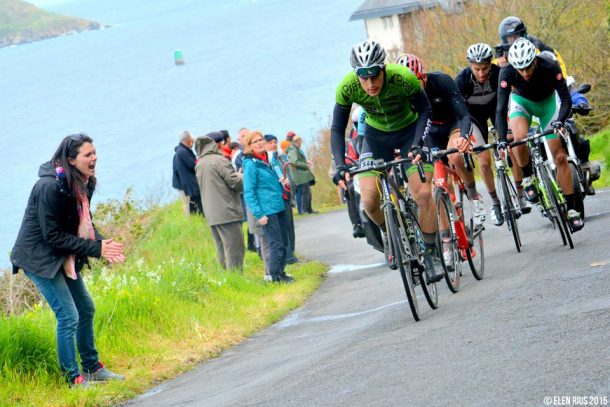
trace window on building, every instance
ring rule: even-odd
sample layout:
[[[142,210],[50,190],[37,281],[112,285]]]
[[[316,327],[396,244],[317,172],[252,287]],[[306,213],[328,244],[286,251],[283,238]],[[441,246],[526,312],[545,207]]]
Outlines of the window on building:
[[[388,16],[386,17],[381,17],[382,22],[383,24],[383,28],[387,30],[390,29],[392,29],[394,27],[393,18],[392,16]]]

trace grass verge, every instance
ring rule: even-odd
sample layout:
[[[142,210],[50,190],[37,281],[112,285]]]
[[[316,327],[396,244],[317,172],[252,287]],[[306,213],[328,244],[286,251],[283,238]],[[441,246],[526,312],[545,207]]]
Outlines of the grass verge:
[[[610,175],[607,170],[610,168],[610,127],[600,132],[590,138],[591,144],[591,151],[590,160],[599,161],[602,163],[602,170],[600,179],[594,182],[593,185],[597,188],[606,187],[610,185]]]
[[[320,284],[326,267],[319,263],[300,263],[288,266],[287,270],[298,282],[289,286],[263,283],[263,265],[256,254],[247,252],[244,274],[224,272],[217,266],[214,246],[207,227],[200,217],[184,218],[179,202],[147,214],[149,221],[125,264],[110,268],[97,261],[84,276],[96,304],[95,330],[97,347],[101,358],[111,369],[127,376],[127,381],[98,386],[86,391],[73,391],[64,383],[59,371],[55,347],[55,318],[45,302],[20,315],[0,318],[0,405],[63,406],[97,406],[112,405],[136,396],[155,384],[187,370],[278,320],[291,310],[298,307]]]

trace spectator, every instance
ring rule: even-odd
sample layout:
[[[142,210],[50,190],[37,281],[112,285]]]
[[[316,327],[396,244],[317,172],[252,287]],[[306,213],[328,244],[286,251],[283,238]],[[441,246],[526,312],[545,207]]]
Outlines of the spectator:
[[[313,174],[310,169],[311,163],[307,161],[306,157],[301,148],[302,144],[302,140],[301,137],[295,135],[293,139],[292,146],[287,150],[288,159],[294,166],[291,170],[294,184],[297,203],[297,209],[299,214],[308,213],[318,213],[312,209],[311,185],[315,184],[315,179]]]
[[[95,170],[97,157],[91,138],[84,134],[75,134],[64,138],[50,161],[41,165],[38,173],[39,177],[31,192],[18,236],[11,253],[11,259],[14,274],[21,268],[37,287],[55,314],[57,321],[56,332],[58,357],[61,370],[67,381],[74,387],[86,387],[92,382],[124,379],[124,377],[110,371],[99,361],[94,339],[94,304],[80,273],[88,257],[102,257],[111,262],[124,262],[123,245],[111,239],[104,239],[96,230],[91,220],[90,203],[96,184]],[[76,354],[78,348],[84,374],[80,373]]]
[[[269,271],[274,282],[294,282],[292,278],[285,273],[285,268],[287,256],[288,236],[285,220],[285,205],[282,197],[283,189],[275,172],[271,167],[265,149],[265,144],[263,136],[258,130],[246,134],[243,165],[244,175],[244,195],[247,206],[252,212],[259,224],[263,225],[263,233],[269,245]]]
[[[232,160],[232,164],[236,171],[242,171],[243,152],[245,145],[245,137],[250,131],[246,128],[241,128],[238,132],[238,141],[242,150],[239,153],[235,154]],[[253,252],[257,252],[257,249],[255,240],[255,236],[248,227],[247,236],[247,250]],[[244,221],[248,220],[247,219],[247,210],[245,201],[242,193],[242,202],[244,209]]]
[[[243,187],[241,174],[237,173],[231,165],[218,150],[218,145],[211,136],[216,132],[212,132],[206,136],[197,138],[195,146],[198,158],[196,169],[196,174],[200,189],[203,193],[203,207],[205,211],[207,222],[210,227],[216,248],[219,262],[223,268],[243,271],[244,243],[242,230],[243,210],[240,197]]]
[[[222,150],[224,145],[224,140],[225,138],[223,134],[219,131],[215,131],[208,133],[206,136],[214,140],[217,146],[218,152],[222,154]]]
[[[223,143],[222,147],[220,151],[227,159],[231,160],[231,155],[232,151],[230,147],[231,142],[231,138],[228,131],[226,130],[220,130],[220,132],[223,136]]]
[[[192,150],[193,142],[193,138],[189,132],[185,130],[180,137],[180,142],[175,148],[175,154],[173,160],[173,170],[172,187],[178,189],[183,205],[184,212],[187,217],[192,213],[196,213],[203,214],[201,203],[201,198],[199,189],[195,175],[195,171],[196,157]]]
[[[288,165],[286,168],[286,174],[290,184],[291,188],[291,206],[293,207],[297,206],[296,196],[295,191],[295,186],[292,174],[293,165]],[[281,142],[280,146],[279,156],[283,163],[289,162],[287,151],[292,145],[292,142],[286,139]]]
[[[246,208],[247,214],[248,228],[250,232],[254,235],[258,254],[263,261],[265,269],[264,281],[270,282],[272,279],[270,272],[269,265],[269,245],[267,240],[265,239],[263,225],[260,224],[250,210]]]
[[[245,145],[245,135],[249,133],[250,131],[246,128],[241,128],[238,132],[238,141],[240,145],[241,149],[241,153],[236,154],[233,158],[232,163],[236,171],[240,171],[242,167],[243,153],[243,152]]]
[[[233,164],[233,159],[235,155],[239,153],[241,151],[241,147],[239,143],[237,142],[231,142],[229,146],[229,148],[231,151],[230,159]]]
[[[270,163],[280,180],[284,189],[283,198],[285,203],[286,223],[288,230],[288,239],[289,245],[287,249],[287,263],[291,264],[299,262],[294,253],[295,245],[295,233],[292,209],[291,187],[288,179],[285,173],[285,165],[289,162],[285,159],[283,159],[279,156],[277,147],[278,141],[276,136],[268,134],[264,136],[266,142],[265,147],[267,151]]]

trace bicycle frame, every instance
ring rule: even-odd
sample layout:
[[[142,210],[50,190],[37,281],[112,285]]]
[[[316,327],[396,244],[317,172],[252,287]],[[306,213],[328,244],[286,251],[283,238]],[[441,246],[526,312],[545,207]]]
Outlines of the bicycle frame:
[[[450,221],[452,230],[458,239],[458,246],[461,250],[465,250],[469,248],[469,242],[463,218],[462,207],[462,203],[457,201],[454,186],[449,187],[450,181],[447,177],[450,176],[452,181],[456,183],[459,189],[463,191],[465,190],[465,185],[455,170],[452,169],[447,166],[440,160],[435,160],[434,164],[433,183],[435,188],[439,188],[449,195],[450,198],[453,203],[453,210],[448,214]]]

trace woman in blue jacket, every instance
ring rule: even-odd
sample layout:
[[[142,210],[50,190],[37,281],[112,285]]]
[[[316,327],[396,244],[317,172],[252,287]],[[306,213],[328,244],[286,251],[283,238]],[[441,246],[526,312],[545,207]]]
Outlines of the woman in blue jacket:
[[[269,244],[269,272],[274,282],[294,282],[292,278],[286,275],[285,270],[287,255],[287,250],[289,246],[285,212],[285,204],[282,196],[283,190],[278,177],[269,162],[265,147],[265,141],[261,132],[254,131],[247,134],[245,140],[243,167],[244,197],[247,205],[257,220],[263,227],[263,233]]]

